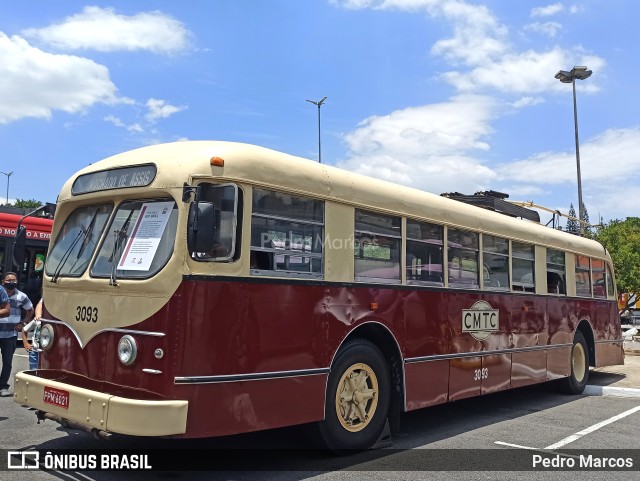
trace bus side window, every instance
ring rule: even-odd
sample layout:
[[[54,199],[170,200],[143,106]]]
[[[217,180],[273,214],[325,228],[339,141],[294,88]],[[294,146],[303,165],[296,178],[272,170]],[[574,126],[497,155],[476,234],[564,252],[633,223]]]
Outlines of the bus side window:
[[[547,272],[547,283],[548,293],[557,294],[564,294],[564,284],[560,276],[556,273],[551,272]]]

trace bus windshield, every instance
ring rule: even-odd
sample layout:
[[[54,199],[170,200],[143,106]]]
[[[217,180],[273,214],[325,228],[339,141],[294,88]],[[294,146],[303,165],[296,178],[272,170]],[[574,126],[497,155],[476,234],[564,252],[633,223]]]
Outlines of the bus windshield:
[[[46,271],[47,275],[56,277],[61,276],[80,277],[86,269],[111,212],[113,208],[112,204],[104,204],[102,205],[85,206],[77,209],[71,214],[62,227],[49,256],[46,263]]]
[[[175,201],[171,199],[155,199],[153,200],[139,200],[123,202],[118,208],[90,271],[92,277],[109,277],[116,273],[117,278],[147,278],[158,272],[166,263],[172,254],[177,226],[178,210]],[[114,271],[114,261],[117,265]]]

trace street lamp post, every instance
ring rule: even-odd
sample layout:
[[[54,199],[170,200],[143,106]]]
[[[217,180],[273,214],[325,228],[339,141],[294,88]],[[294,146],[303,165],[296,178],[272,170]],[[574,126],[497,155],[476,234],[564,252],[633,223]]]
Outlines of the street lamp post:
[[[6,204],[8,207],[9,203],[8,201],[9,197],[9,186],[10,176],[13,175],[13,172],[6,173],[4,172],[0,172],[2,174],[6,175],[7,177],[6,197]]]
[[[320,115],[320,110],[321,106],[325,101],[327,98],[326,96],[321,99],[322,100],[317,101],[309,100],[307,99],[306,101],[311,103],[317,106],[318,108],[318,143],[319,159],[319,163],[323,163],[321,161],[321,142]]]
[[[584,80],[591,76],[592,71],[588,70],[586,66],[576,66],[570,71],[566,71],[560,70],[554,77],[564,83],[572,83],[573,87],[574,124],[575,132],[576,157],[577,169],[578,202],[579,204],[579,229],[581,237],[584,233],[584,222],[583,210],[584,210],[582,198],[581,174],[579,148],[578,131],[577,105],[576,100],[576,92],[575,79]]]

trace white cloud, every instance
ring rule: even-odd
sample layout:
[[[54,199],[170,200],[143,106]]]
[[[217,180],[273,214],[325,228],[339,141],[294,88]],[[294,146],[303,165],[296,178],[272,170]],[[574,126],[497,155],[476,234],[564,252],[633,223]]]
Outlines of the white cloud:
[[[504,92],[521,93],[539,93],[552,90],[562,91],[564,86],[553,77],[565,65],[587,65],[596,72],[603,70],[605,62],[602,58],[587,54],[577,49],[570,51],[557,47],[547,52],[528,51],[504,55],[498,60],[475,68],[469,72],[452,71],[442,75],[443,79],[455,86],[459,91],[470,92],[477,91],[481,89],[492,88]],[[598,90],[597,84],[591,80],[581,85],[581,91],[586,92],[594,92]]]
[[[546,22],[542,23],[536,22],[531,24],[525,25],[524,29],[530,31],[546,35],[550,37],[554,37],[558,31],[562,29],[562,25],[557,22]]]
[[[597,185],[614,184],[630,179],[640,168],[640,158],[637,153],[640,149],[640,127],[622,129],[610,129],[585,142],[580,142],[581,175],[583,182],[590,182]],[[498,170],[501,176],[516,181],[537,184],[558,184],[575,182],[576,176],[576,159],[575,152],[543,152],[529,158],[502,165]]]
[[[117,14],[113,8],[102,8],[94,6],[86,6],[81,13],[66,17],[63,22],[39,29],[32,28],[21,32],[24,36],[61,49],[70,50],[80,49],[101,51],[105,52],[123,50],[131,51],[138,50],[148,50],[156,53],[173,54],[184,50],[188,47],[190,34],[182,22],[160,12],[143,12],[130,16]]]
[[[71,113],[77,113],[97,103],[131,103],[129,99],[118,97],[116,87],[109,77],[108,68],[89,59],[75,56],[51,54],[31,46],[26,40],[17,36],[9,37],[0,31],[0,99],[0,123],[5,123],[28,117],[43,118],[50,118],[53,110],[60,110]]]
[[[532,106],[540,104],[545,102],[544,98],[537,97],[525,96],[510,104],[513,108],[520,108]]]
[[[148,121],[153,122],[159,119],[167,118],[177,112],[184,110],[187,107],[181,106],[174,106],[166,103],[166,101],[161,99],[149,98],[146,104],[148,111],[145,117]]]
[[[124,128],[131,132],[139,132],[137,133],[144,132],[143,127],[138,123],[128,125],[124,123],[121,119],[112,115],[107,116],[102,119],[110,123],[111,123],[115,126]]]
[[[637,154],[640,150],[640,127],[621,129],[610,129],[580,144],[581,175],[584,201],[589,210],[599,209],[605,218],[615,217],[617,212],[625,211],[625,215],[640,215],[640,204],[635,200],[639,197],[630,193],[628,187],[640,184],[640,158]],[[501,182],[521,187],[570,185],[574,190],[577,180],[575,151],[567,152],[542,152],[525,159],[503,164],[495,168]],[[597,212],[591,212],[591,216],[595,219]]]
[[[509,93],[538,93],[547,91],[560,90],[559,82],[553,78],[556,72],[565,65],[587,65],[595,71],[601,71],[605,63],[604,59],[586,53],[579,48],[567,49],[556,47],[547,51],[517,51],[509,41],[507,27],[500,23],[486,6],[469,4],[462,0],[349,0],[335,3],[345,8],[398,9],[408,11],[421,11],[436,19],[444,19],[451,24],[454,32],[452,37],[435,42],[431,49],[432,54],[440,56],[457,66],[456,70],[443,73],[440,77],[461,92],[478,92],[484,89],[495,89]],[[535,27],[551,35],[561,26],[552,22]],[[535,11],[539,17],[545,12],[549,15],[563,5],[555,4]],[[584,87],[585,91],[594,92],[599,88],[592,78]],[[471,67],[471,71],[462,71],[459,66]]]
[[[478,96],[459,96],[448,102],[398,110],[388,115],[370,117],[361,122],[356,130],[346,135],[345,139],[350,149],[350,157],[338,165],[342,168],[438,193],[455,190],[469,192],[488,187],[490,182],[497,175],[468,154],[474,151],[486,151],[489,147],[485,140],[491,133],[489,123],[495,107],[490,98]]]
[[[552,16],[563,11],[565,7],[560,3],[556,3],[543,7],[537,7],[532,9],[530,13],[531,17],[545,17]]]

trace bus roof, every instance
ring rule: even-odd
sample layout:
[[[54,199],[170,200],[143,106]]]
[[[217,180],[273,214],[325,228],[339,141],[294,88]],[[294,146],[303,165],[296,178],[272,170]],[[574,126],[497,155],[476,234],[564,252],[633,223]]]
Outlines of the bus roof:
[[[530,221],[514,218],[417,189],[362,175],[317,162],[249,144],[220,141],[184,141],[174,143],[158,144],[122,153],[97,162],[81,170],[67,181],[60,194],[59,201],[63,202],[72,198],[71,187],[78,175],[120,167],[152,163],[157,166],[158,173],[150,187],[158,189],[182,188],[183,184],[194,179],[215,177],[345,203],[361,208],[396,214],[464,229],[471,230],[602,258],[608,257],[603,246],[595,241],[559,231]],[[211,157],[219,157],[225,160],[224,168],[210,165]],[[105,191],[108,196],[114,191]],[[149,187],[142,189],[148,192]]]

